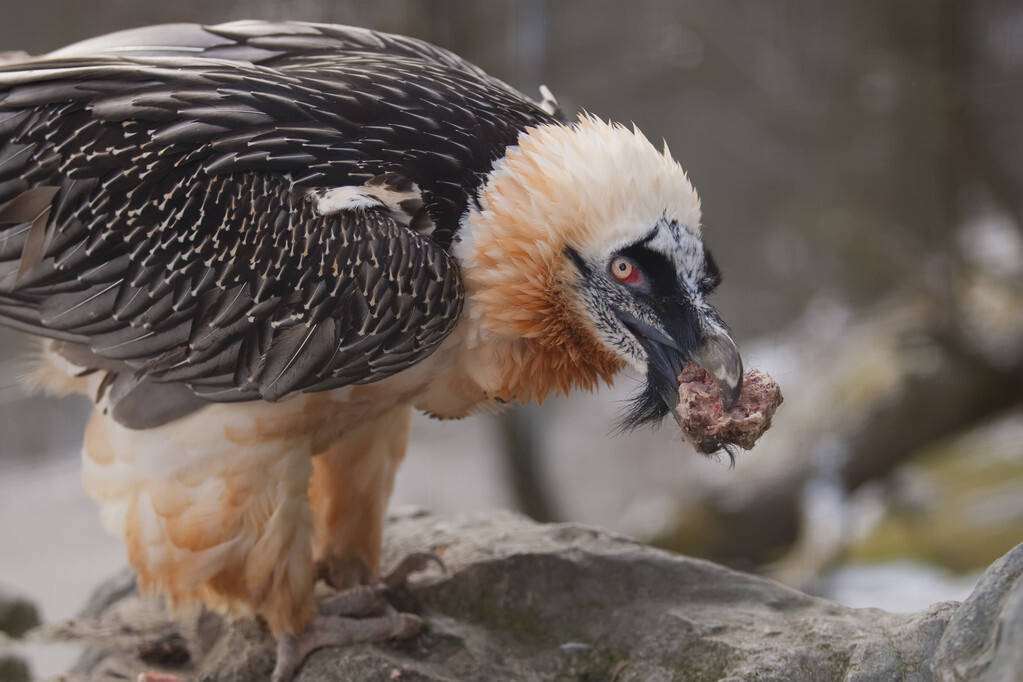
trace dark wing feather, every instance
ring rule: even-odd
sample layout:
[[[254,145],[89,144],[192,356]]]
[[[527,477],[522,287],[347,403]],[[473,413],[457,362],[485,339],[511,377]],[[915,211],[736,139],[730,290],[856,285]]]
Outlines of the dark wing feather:
[[[406,368],[434,350],[455,323],[463,297],[457,270],[445,249],[480,178],[523,128],[550,118],[526,99],[448,53],[415,41],[372,34],[352,52],[336,48],[350,29],[313,28],[282,35],[255,23],[246,38],[229,37],[237,49],[279,49],[266,65],[204,58],[62,56],[0,68],[0,321],[87,349],[96,357],[130,367],[135,381],[180,381],[205,400],[275,399],[292,392],[374,381]],[[438,229],[428,240],[378,211],[320,216],[304,198],[303,188],[357,184],[388,172],[416,181]],[[310,48],[309,34],[324,39]]]
[[[243,20],[215,25],[184,23],[155,25],[124,30],[72,44],[46,55],[51,58],[110,56],[128,58],[171,57],[207,58],[276,66],[315,55],[330,55],[355,52],[401,57],[442,65],[490,79],[480,68],[451,52],[428,42],[406,36],[379,32],[359,27],[305,22]]]
[[[0,321],[88,348],[97,358],[118,361],[137,379],[183,382],[202,399],[217,401],[276,399],[291,393],[380,380],[415,363],[433,351],[455,324],[464,297],[456,266],[440,247],[396,222],[382,211],[348,212],[321,217],[281,179],[251,173],[192,179],[198,190],[180,190],[202,200],[166,202],[151,196],[142,209],[130,203],[106,213],[91,211],[88,202],[55,213],[63,239],[46,249],[24,282],[18,280],[18,260],[0,262]],[[17,223],[0,223],[0,237],[20,230]],[[396,260],[406,265],[399,271],[387,266]],[[108,207],[114,202],[98,199],[94,204]]]
[[[289,173],[296,186],[329,187],[361,183],[376,175],[394,172],[409,178],[422,189],[426,207],[437,228],[431,238],[448,247],[466,207],[492,165],[528,126],[557,121],[535,103],[452,53],[419,40],[349,27],[298,23],[236,22],[217,26],[175,24],[131,30],[87,41],[53,53],[45,59],[0,68],[0,91],[7,89],[6,106],[0,106],[0,136],[22,124],[25,111],[67,100],[88,108],[92,119],[78,123],[93,126],[76,134],[75,141],[113,134],[100,123],[144,122],[141,133],[155,135],[154,143],[171,148],[165,154],[188,152],[203,156],[205,171],[220,174],[242,171]],[[13,170],[28,150],[13,147],[0,150],[0,166]],[[0,176],[0,201],[29,185],[17,178],[10,188]],[[89,159],[92,164],[114,163],[106,155]],[[50,164],[60,163],[60,153],[44,160]]]

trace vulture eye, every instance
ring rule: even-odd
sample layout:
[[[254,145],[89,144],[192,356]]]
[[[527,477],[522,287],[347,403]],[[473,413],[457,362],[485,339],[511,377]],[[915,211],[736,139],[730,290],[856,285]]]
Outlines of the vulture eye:
[[[643,274],[631,259],[621,256],[612,259],[610,266],[610,272],[615,279],[620,282],[632,286],[637,286],[642,284],[644,280]]]

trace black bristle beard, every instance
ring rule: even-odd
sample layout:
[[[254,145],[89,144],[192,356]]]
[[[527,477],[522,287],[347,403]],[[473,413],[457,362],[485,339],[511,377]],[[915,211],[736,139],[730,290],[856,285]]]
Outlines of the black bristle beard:
[[[648,373],[647,382],[641,390],[627,401],[629,406],[625,413],[616,424],[615,431],[621,433],[632,431],[647,425],[659,426],[663,419],[672,409],[662,399],[663,391],[667,390],[678,391],[673,382],[667,381],[665,375],[654,372],[654,377]],[[722,451],[729,457],[729,468],[734,468],[736,457],[737,447],[732,444],[718,441],[703,447],[696,447],[697,452],[716,459]]]
[[[616,431],[621,432],[632,431],[647,425],[659,425],[663,418],[669,414],[670,408],[662,399],[665,390],[677,390],[669,378],[653,371],[648,371],[646,381],[642,389],[628,399],[628,407],[616,425]]]
[[[693,315],[685,313],[688,303],[677,300],[669,302],[669,309],[676,311],[676,315],[660,314],[669,334],[678,344],[674,347],[669,347],[643,335],[640,330],[629,328],[646,352],[647,358],[646,382],[642,390],[630,399],[628,408],[618,424],[618,431],[629,431],[645,425],[656,425],[679,404],[678,377],[690,355],[689,349],[696,347],[698,334]]]
[[[655,342],[644,339],[642,342],[647,353],[647,368],[646,381],[643,389],[630,400],[630,406],[619,424],[619,430],[632,430],[648,424],[657,424],[679,404],[678,377],[686,360],[678,351],[664,347]]]

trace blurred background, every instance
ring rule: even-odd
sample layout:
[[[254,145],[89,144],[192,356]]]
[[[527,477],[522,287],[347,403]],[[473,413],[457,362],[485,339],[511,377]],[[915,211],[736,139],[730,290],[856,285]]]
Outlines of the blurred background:
[[[730,470],[725,461],[702,458],[680,440],[674,425],[616,436],[611,425],[638,380],[624,376],[614,389],[460,422],[416,421],[408,460],[399,474],[394,502],[445,511],[511,507],[542,520],[569,520],[601,525],[674,550],[765,574],[849,604],[907,611],[968,594],[980,570],[1023,539],[1023,6],[1010,0],[704,2],[540,0],[515,2],[266,0],[146,2],[135,0],[1,0],[0,48],[36,54],[115,29],[169,21],[217,22],[243,18],[292,19],[353,24],[416,36],[448,47],[531,95],[545,82],[568,112],[584,110],[640,126],[653,141],[665,138],[703,196],[705,236],[725,276],[715,300],[735,332],[747,365],[772,372],[787,396],[770,432]],[[77,454],[86,413],[84,401],[29,397],[17,386],[29,345],[15,333],[0,332],[0,585],[34,599],[48,620],[74,614],[93,585],[123,563],[122,547],[100,531],[98,515],[79,488]]]

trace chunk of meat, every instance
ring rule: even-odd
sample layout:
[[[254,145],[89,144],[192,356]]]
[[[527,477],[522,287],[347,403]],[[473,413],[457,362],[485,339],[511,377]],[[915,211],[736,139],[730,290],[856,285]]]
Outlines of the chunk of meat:
[[[762,434],[770,427],[772,417],[783,399],[779,386],[767,373],[759,370],[749,370],[744,374],[742,390],[735,406],[727,412],[723,409],[720,389],[710,374],[694,362],[688,362],[679,376],[679,387],[680,402],[677,409],[684,438],[693,444],[701,453],[711,454],[730,445],[736,445],[747,450],[751,449]]]

